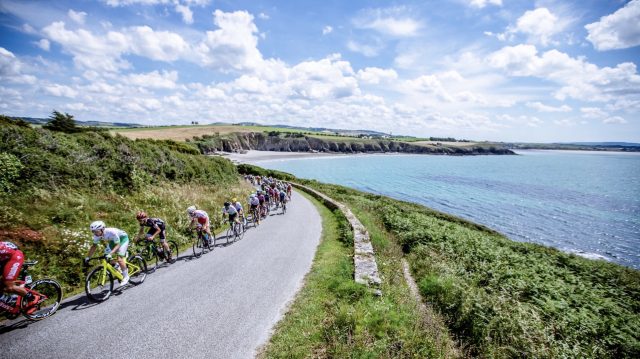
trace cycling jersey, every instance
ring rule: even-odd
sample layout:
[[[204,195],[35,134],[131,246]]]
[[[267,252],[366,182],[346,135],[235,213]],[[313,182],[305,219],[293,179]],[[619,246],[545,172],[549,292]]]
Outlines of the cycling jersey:
[[[236,210],[239,211],[243,211],[243,207],[241,203],[240,202],[236,202],[235,205],[234,204]]]
[[[230,207],[223,207],[222,212],[223,210],[223,214],[226,214],[233,215],[238,213],[237,209],[233,206],[228,206]]]
[[[0,273],[2,273],[2,279],[5,281],[15,281],[17,280],[24,261],[24,256],[22,252],[18,248],[16,245],[10,242],[0,242]]]
[[[286,195],[287,194],[283,191],[282,190],[279,194],[280,200],[284,200]]]
[[[205,225],[208,222],[209,218],[207,213],[205,211],[201,210],[196,210],[191,216],[192,220],[194,218],[196,218],[199,224]]]
[[[250,205],[252,206],[256,206],[260,204],[260,199],[259,201],[258,197],[254,197],[250,199]]]
[[[259,204],[263,204],[265,201],[265,196],[261,194],[258,196],[259,202]]]
[[[112,248],[119,244],[120,246],[118,250],[117,255],[125,258],[129,243],[129,239],[127,234],[125,231],[115,228],[104,228],[102,236],[98,236],[94,234],[93,239],[94,244],[98,244],[101,240],[107,242],[107,250],[110,252]]]
[[[139,226],[144,227],[149,227],[148,233],[146,234],[151,235],[155,234],[158,229],[160,230],[159,237],[162,240],[166,239],[165,238],[165,222],[158,218],[148,218]]]

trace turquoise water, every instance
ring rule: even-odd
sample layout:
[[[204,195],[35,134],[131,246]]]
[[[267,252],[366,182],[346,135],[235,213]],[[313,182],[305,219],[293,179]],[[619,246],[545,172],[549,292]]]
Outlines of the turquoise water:
[[[635,268],[640,268],[640,154],[620,153],[553,151],[519,151],[520,156],[470,156],[464,157],[416,155],[368,155],[263,161],[257,163],[262,167],[286,171],[300,177],[338,184],[417,203],[480,223],[499,231],[514,240],[538,243],[592,258],[601,258]]]

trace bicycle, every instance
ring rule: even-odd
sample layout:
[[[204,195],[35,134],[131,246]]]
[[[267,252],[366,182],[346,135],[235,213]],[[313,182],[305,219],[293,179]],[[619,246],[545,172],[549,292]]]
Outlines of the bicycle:
[[[123,274],[110,263],[105,255],[91,258],[88,260],[100,260],[100,264],[89,271],[85,281],[85,291],[90,301],[97,302],[102,302],[108,299],[114,290],[114,279],[121,281],[124,279]],[[129,276],[129,280],[133,285],[138,285],[144,282],[147,274],[147,268],[146,261],[139,255],[131,255],[126,261]]]
[[[226,233],[227,243],[229,243],[229,238],[233,237],[233,242],[236,242],[237,240],[241,240],[243,236],[245,231],[245,227],[243,223],[241,222],[237,222],[233,221],[235,222],[229,226],[231,227],[228,228]],[[227,219],[224,223],[228,223]]]
[[[286,201],[282,201],[281,204],[282,212],[280,212],[284,215],[286,212]]]
[[[175,241],[168,240],[169,252],[167,253],[163,245],[159,244],[154,240],[149,240],[145,238],[137,239],[135,243],[139,255],[146,261],[149,270],[153,272],[157,269],[161,260],[171,264],[177,260],[179,255],[179,247]]]
[[[0,300],[0,314],[4,314],[7,319],[15,319],[21,314],[26,318],[32,321],[38,321],[51,316],[57,311],[61,303],[62,297],[62,287],[57,281],[47,278],[33,281],[31,276],[27,272],[28,268],[36,265],[39,261],[25,261],[20,274],[18,284],[22,286],[29,292],[42,297],[35,306],[28,307],[27,301],[21,296],[16,294],[2,293],[3,294]]]
[[[193,231],[190,231],[191,235],[193,239],[193,250],[194,257],[199,258],[204,252],[205,248],[212,252],[215,246],[215,236],[212,232],[211,237],[213,238],[207,238],[209,237],[202,227],[196,227],[196,235],[194,239],[193,236]]]
[[[253,224],[254,229],[257,225],[258,227],[260,218],[258,212],[258,207],[251,209],[251,221]]]

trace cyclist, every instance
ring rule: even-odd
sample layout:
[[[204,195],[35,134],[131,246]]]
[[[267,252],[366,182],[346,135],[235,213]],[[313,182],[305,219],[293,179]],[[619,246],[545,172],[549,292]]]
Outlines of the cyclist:
[[[187,212],[191,221],[188,229],[192,229],[194,225],[197,221],[197,225],[204,227],[204,229],[208,236],[206,240],[213,237],[210,231],[210,220],[208,214],[204,210],[199,210],[193,205],[187,208]]]
[[[287,195],[289,197],[289,201],[291,199],[292,191],[292,187],[291,183],[287,183],[286,187]]]
[[[0,242],[0,272],[2,275],[2,281],[0,281],[0,293],[4,292],[21,296],[26,300],[28,309],[27,313],[35,312],[35,306],[42,298],[42,296],[27,291],[24,287],[17,284],[18,277],[20,274],[24,261],[24,255],[13,242]]]
[[[107,245],[105,251],[107,259],[110,260],[114,254],[117,254],[117,261],[122,271],[124,277],[119,286],[125,286],[129,281],[128,269],[126,263],[126,256],[129,243],[129,239],[126,232],[117,228],[106,228],[104,221],[95,221],[90,224],[90,229],[93,234],[93,243],[89,250],[88,255],[85,259],[85,264],[88,264],[90,258],[94,253],[97,247],[97,245],[101,240],[107,242]]]
[[[140,225],[140,229],[137,237],[142,239],[142,236],[145,231],[145,227],[148,227],[149,229],[146,235],[146,240],[153,241],[156,236],[158,236],[163,247],[165,252],[168,256],[167,260],[171,262],[171,254],[169,246],[166,240],[166,229],[165,222],[158,218],[149,218],[145,211],[139,211],[136,216],[136,218]]]
[[[279,193],[279,198],[280,202],[282,205],[284,207],[287,201],[286,194],[284,190],[280,190]]]
[[[228,220],[231,227],[233,229],[234,222],[236,223],[240,223],[238,220],[238,212],[234,205],[233,207],[230,202],[224,202],[224,206],[222,210],[224,216],[225,214],[228,215]]]
[[[246,225],[246,217],[243,208],[242,204],[238,201],[237,202],[237,198],[233,198],[231,203],[232,203],[235,208],[238,212],[239,215],[242,219],[243,225],[247,226]]]
[[[267,199],[265,198],[263,193],[259,189],[258,194],[258,200],[260,203],[260,215],[262,218],[263,214],[266,216],[267,211],[265,208],[265,203]]]
[[[258,210],[258,206],[260,205],[260,202],[256,194],[251,194],[249,201],[251,214],[252,213],[253,214],[255,218],[253,219],[258,225],[260,222],[260,215],[255,216]]]

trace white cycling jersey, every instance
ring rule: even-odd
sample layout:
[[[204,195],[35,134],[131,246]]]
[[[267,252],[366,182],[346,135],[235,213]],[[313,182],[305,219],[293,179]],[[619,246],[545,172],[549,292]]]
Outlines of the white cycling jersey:
[[[242,211],[243,209],[243,207],[241,203],[240,202],[236,202],[235,205],[234,204],[236,210],[238,211]]]

